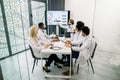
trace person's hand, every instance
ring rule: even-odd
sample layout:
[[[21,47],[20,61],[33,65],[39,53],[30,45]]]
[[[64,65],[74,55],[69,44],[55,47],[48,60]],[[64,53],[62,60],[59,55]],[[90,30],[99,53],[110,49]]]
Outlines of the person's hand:
[[[66,41],[63,43],[68,44],[68,42]]]
[[[48,42],[45,47],[45,48],[49,48],[47,47],[51,46],[53,45],[49,42]]]
[[[71,44],[65,44],[65,46],[71,48],[72,47]]]
[[[71,48],[71,41],[65,41],[65,46]]]

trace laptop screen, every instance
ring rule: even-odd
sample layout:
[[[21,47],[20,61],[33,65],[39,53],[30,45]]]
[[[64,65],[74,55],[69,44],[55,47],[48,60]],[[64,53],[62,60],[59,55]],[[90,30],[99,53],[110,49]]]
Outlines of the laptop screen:
[[[71,37],[70,32],[65,32],[64,36],[65,34],[65,38],[70,38]]]

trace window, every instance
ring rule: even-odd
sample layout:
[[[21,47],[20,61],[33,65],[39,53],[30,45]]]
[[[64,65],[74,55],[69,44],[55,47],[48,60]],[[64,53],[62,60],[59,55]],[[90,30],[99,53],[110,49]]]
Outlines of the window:
[[[23,50],[25,50],[26,46],[25,48],[25,42],[26,44],[25,39],[26,39],[25,36],[28,31],[29,26],[28,11],[27,0],[16,0],[18,1],[14,0],[4,0],[5,16],[6,16],[7,24],[8,31],[9,35],[10,41],[12,52],[13,54],[19,52]]]
[[[1,9],[1,3],[0,5],[0,58],[4,57],[9,55],[8,50],[8,48],[6,38],[5,31],[4,27],[2,14]]]

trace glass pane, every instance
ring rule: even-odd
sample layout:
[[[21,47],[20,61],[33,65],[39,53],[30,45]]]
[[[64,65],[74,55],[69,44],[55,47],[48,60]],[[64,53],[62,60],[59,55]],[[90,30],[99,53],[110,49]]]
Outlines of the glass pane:
[[[7,58],[1,61],[0,62],[2,70],[2,72],[4,80],[21,80],[20,71],[17,57],[16,56],[12,56],[14,57]]]
[[[7,22],[8,33],[10,37],[10,40],[12,52],[13,54],[26,49],[25,44],[26,46],[26,39],[28,39],[29,22],[28,15],[28,1],[26,0],[3,0],[5,9],[5,14]],[[20,53],[22,54],[18,54],[14,56],[7,58],[1,61],[0,62],[3,74],[4,80],[29,80],[27,65],[25,53]],[[1,38],[1,34],[0,37],[0,41],[2,41]],[[0,25],[0,29],[1,31],[1,27]],[[2,35],[3,37],[3,32]],[[1,22],[0,24],[2,24]]]
[[[45,3],[41,2],[33,1],[31,1],[32,7],[33,20],[33,24],[38,25],[39,22],[41,22],[45,23]]]
[[[21,0],[20,4],[21,6],[20,5],[21,9],[21,14],[22,24],[23,28],[22,26],[24,39],[25,42],[24,42],[26,46],[24,47],[27,48],[28,48],[27,42],[28,40],[29,34],[28,36],[29,32],[29,27],[30,27],[29,23],[30,25],[29,20],[29,16],[27,15],[29,15],[28,11],[29,13],[28,8],[28,0]]]
[[[11,46],[12,52],[13,54],[23,50],[25,50],[25,35],[27,34],[23,33],[26,31],[23,31],[27,28],[28,28],[29,25],[28,14],[27,0],[16,0],[18,1],[14,0],[4,0],[5,13],[7,22],[8,28],[10,39]],[[28,32],[27,30],[26,33]]]
[[[3,21],[1,9],[1,3],[0,5],[0,58],[1,58],[5,57],[9,55],[8,50],[8,48],[6,38],[4,26]]]
[[[5,59],[0,61],[0,65],[1,65],[2,72],[4,79],[5,80],[29,80],[30,76],[28,74],[29,67],[28,69],[27,64],[26,53],[24,52],[20,54],[18,54],[16,55]],[[31,67],[30,70],[31,72]]]

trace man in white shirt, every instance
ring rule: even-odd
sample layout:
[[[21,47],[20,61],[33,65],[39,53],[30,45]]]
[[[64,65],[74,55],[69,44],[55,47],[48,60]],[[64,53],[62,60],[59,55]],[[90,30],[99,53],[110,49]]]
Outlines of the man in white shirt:
[[[93,43],[92,38],[89,34],[90,33],[90,29],[86,26],[82,28],[82,34],[83,38],[84,38],[81,46],[79,47],[80,46],[76,46],[74,47],[73,45],[72,50],[77,51],[79,51],[81,56],[82,54],[85,58],[87,61],[90,57],[92,52],[93,47]],[[78,58],[79,60],[79,57]]]
[[[49,37],[46,33],[45,26],[42,22],[38,24],[39,29],[38,30],[38,36],[39,40],[41,40],[46,42],[50,42],[49,38],[48,40]]]
[[[91,48],[92,50],[92,38],[89,36],[90,30],[87,26],[84,26],[82,29],[82,36],[84,37],[84,41],[83,41],[81,46],[74,46],[76,47],[73,46],[72,48],[71,44],[66,44],[67,47],[71,47],[73,51],[79,51],[80,53],[78,57],[78,61],[80,59],[80,55],[83,55],[86,61],[90,58],[92,52]],[[69,75],[69,69],[68,71],[64,72],[63,71],[63,75]],[[71,73],[73,74],[73,69],[71,69]]]
[[[83,38],[81,30],[84,26],[84,23],[81,21],[77,21],[76,30],[76,31],[73,37],[74,37],[72,41],[70,41],[72,46],[78,46],[79,47],[82,43],[84,40],[84,36]],[[78,58],[79,54],[79,51],[76,51],[72,50],[72,58]],[[70,59],[69,55],[65,55],[67,56],[67,62],[69,63],[65,64],[63,65],[65,66],[69,66],[70,64]],[[69,42],[69,41],[68,40],[68,42]]]

